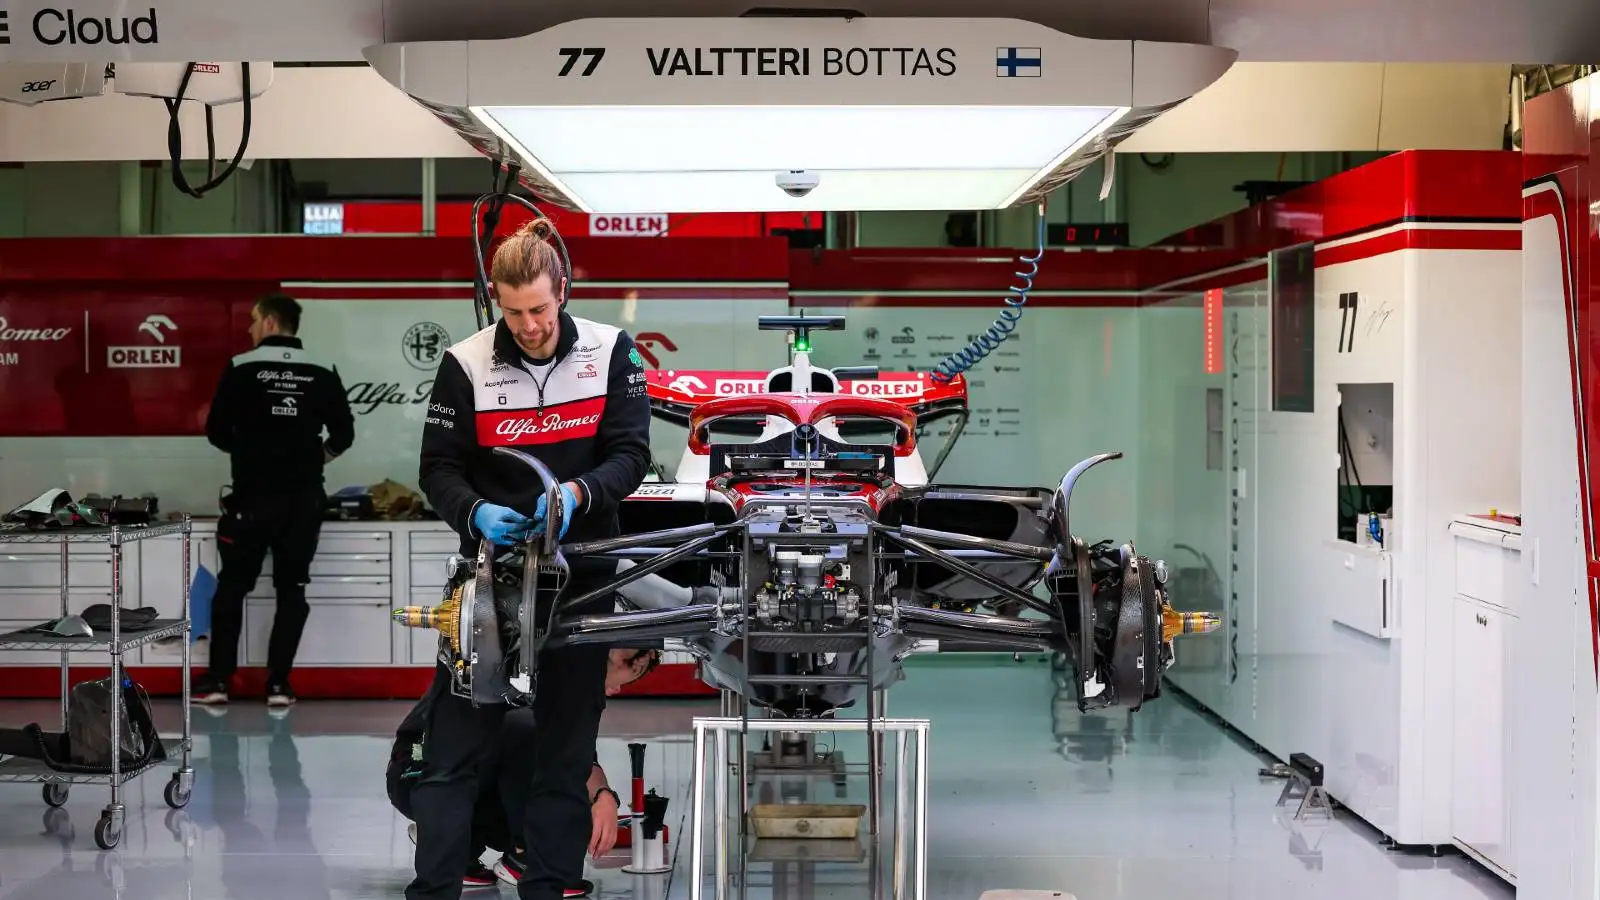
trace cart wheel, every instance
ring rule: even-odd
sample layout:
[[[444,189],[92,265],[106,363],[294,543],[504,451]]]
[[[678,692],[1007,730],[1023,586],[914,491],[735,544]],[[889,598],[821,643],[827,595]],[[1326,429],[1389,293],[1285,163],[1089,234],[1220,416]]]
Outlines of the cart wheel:
[[[48,782],[43,785],[43,800],[50,807],[61,807],[67,802],[69,793],[69,784],[57,782]]]
[[[94,831],[94,838],[97,845],[104,850],[114,849],[120,842],[121,833],[120,827],[114,828],[110,815],[103,815],[96,823]]]
[[[43,824],[46,833],[50,834],[69,842],[76,836],[69,814],[62,808],[51,808],[44,813]]]
[[[163,794],[165,802],[173,809],[183,809],[190,800],[191,792],[183,789],[178,775],[174,775],[164,788]]]

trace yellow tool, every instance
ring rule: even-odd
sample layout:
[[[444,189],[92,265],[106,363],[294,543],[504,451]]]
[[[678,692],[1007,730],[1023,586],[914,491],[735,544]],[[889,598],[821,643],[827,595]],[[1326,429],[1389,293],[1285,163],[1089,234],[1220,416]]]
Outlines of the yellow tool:
[[[392,616],[396,623],[406,627],[437,629],[449,642],[453,648],[459,648],[459,635],[460,611],[462,588],[458,585],[443,603],[437,606],[406,606],[393,611]]]
[[[1217,630],[1221,624],[1220,616],[1210,612],[1180,612],[1167,606],[1162,609],[1163,631],[1163,641],[1169,641],[1179,635],[1207,633]]]

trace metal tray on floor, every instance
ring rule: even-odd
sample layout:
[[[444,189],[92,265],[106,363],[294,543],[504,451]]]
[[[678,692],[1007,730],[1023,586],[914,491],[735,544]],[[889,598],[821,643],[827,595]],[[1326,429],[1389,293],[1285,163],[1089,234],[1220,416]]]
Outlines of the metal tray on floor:
[[[866,811],[865,805],[845,804],[757,804],[751,810],[750,816],[757,839],[804,840],[855,840],[859,837],[861,821]]]

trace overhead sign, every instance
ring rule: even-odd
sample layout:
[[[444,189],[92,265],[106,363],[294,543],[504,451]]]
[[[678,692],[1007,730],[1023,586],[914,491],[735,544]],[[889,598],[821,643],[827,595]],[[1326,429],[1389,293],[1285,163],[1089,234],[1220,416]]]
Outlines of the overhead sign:
[[[396,43],[369,47],[366,58],[384,78],[419,99],[451,107],[508,107],[686,105],[1022,105],[1111,108],[1146,106],[1182,100],[1223,73],[1237,55],[1224,47],[1139,41],[1138,69],[1164,73],[1161,78],[1135,78],[1134,41],[1086,39],[1025,20],[1002,18],[864,17],[776,17],[708,17],[590,18],[562,23],[524,37],[500,40]]]

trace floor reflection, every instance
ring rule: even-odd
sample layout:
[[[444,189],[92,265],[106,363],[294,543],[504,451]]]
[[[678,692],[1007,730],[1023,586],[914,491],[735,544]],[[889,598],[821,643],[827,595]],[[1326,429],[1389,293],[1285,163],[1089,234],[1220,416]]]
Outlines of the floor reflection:
[[[1333,820],[1294,820],[1292,806],[1276,807],[1283,782],[1259,775],[1263,762],[1174,694],[1137,711],[1081,712],[1046,662],[998,660],[918,659],[890,696],[889,716],[931,719],[928,894],[932,900],[975,900],[994,888],[1064,891],[1084,900],[1147,900],[1157,898],[1271,900],[1358,896],[1375,900],[1511,900],[1514,891],[1464,858],[1402,856],[1379,847],[1371,830],[1340,809]],[[45,808],[37,784],[0,784],[0,900],[77,900],[125,897],[141,900],[360,900],[401,897],[411,874],[411,841],[384,794],[383,768],[394,728],[408,707],[402,703],[305,703],[280,718],[246,702],[220,713],[195,712],[195,792],[186,810],[170,811],[160,797],[169,770],[160,768],[127,786],[125,835],[116,851],[98,851],[90,833],[108,794],[102,786],[76,785],[64,808]],[[674,868],[665,875],[629,875],[626,849],[590,864],[599,897],[683,900],[689,896],[690,721],[717,712],[715,702],[617,701],[607,713],[599,755],[625,798],[630,740],[648,744],[646,782],[670,800],[667,854]],[[885,831],[881,845],[749,840],[742,857],[735,846],[721,900],[824,900],[896,896],[890,838],[895,779],[893,741],[886,752]],[[814,772],[764,778],[751,793],[752,802],[866,803],[864,735],[833,732],[810,750],[827,758]],[[55,705],[18,703],[0,708],[0,725],[55,720]],[[180,720],[174,704],[156,704],[162,733],[175,734]],[[515,897],[511,886],[466,895]],[[710,877],[703,886],[705,900],[719,897]]]

